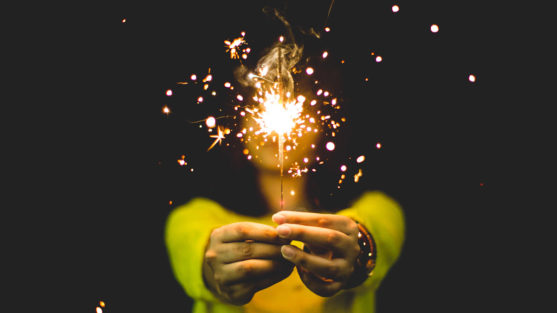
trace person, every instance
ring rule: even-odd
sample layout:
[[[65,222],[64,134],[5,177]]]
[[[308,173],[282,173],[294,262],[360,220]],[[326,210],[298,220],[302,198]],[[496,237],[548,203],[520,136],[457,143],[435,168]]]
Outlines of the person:
[[[309,184],[305,175],[294,178],[287,174],[282,177],[286,192],[284,199],[285,210],[280,210],[281,192],[281,174],[277,166],[277,144],[270,139],[265,145],[255,140],[246,140],[245,148],[258,153],[254,162],[257,186],[266,205],[259,217],[244,211],[241,215],[211,198],[199,196],[172,210],[167,219],[165,237],[170,262],[176,279],[192,299],[194,313],[246,312],[375,312],[375,292],[383,279],[400,254],[404,240],[405,222],[402,209],[396,201],[381,191],[371,190],[362,192],[348,207],[336,212],[319,210],[304,187]],[[287,168],[298,158],[311,151],[301,142],[297,148],[289,151],[283,165]],[[321,132],[307,134],[301,141],[312,142],[322,139]],[[247,193],[228,196],[247,203],[253,194]]]

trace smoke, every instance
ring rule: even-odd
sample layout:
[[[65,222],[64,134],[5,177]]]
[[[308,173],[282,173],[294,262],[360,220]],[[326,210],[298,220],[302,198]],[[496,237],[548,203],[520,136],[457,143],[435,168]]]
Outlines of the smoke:
[[[251,73],[243,66],[237,69],[235,74],[239,82],[245,85],[254,87],[257,82],[262,82],[261,87],[263,90],[268,89],[276,89],[278,85],[285,94],[289,92],[293,95],[294,87],[294,81],[292,75],[292,70],[296,64],[300,61],[303,53],[303,46],[296,44],[295,39],[290,24],[275,8],[273,13],[276,18],[283,23],[286,30],[286,35],[282,40],[275,43],[263,57],[261,57],[257,63],[255,73]]]

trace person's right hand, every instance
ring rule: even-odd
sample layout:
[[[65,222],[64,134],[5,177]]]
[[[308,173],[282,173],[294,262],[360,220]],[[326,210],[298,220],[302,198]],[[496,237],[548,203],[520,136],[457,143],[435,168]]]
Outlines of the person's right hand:
[[[256,292],[266,288],[282,280],[290,275],[294,265],[283,258],[281,254],[281,245],[288,244],[288,240],[280,238],[275,228],[267,225],[249,222],[238,222],[217,228],[212,231],[206,250],[203,265],[203,276],[207,285],[215,295],[226,302],[237,305],[242,305],[248,303]]]

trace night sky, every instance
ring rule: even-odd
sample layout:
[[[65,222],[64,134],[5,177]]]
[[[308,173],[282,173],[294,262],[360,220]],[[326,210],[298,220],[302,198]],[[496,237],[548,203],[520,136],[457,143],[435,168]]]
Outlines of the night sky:
[[[216,78],[233,82],[234,62],[227,57],[223,41],[235,38],[243,31],[252,50],[252,62],[280,35],[282,27],[261,10],[267,6],[281,9],[297,30],[313,28],[321,32],[321,39],[300,34],[306,57],[319,57],[327,49],[332,73],[329,84],[344,100],[351,135],[344,145],[351,156],[366,155],[362,186],[387,192],[403,205],[407,224],[406,241],[401,255],[377,293],[377,313],[417,311],[429,312],[514,311],[522,289],[532,286],[514,274],[523,262],[520,256],[531,247],[523,232],[531,234],[530,217],[539,218],[538,209],[522,211],[532,203],[519,197],[528,190],[545,194],[545,138],[549,128],[543,105],[552,103],[530,85],[548,69],[528,65],[524,60],[536,60],[537,32],[528,32],[529,20],[517,17],[521,8],[500,6],[482,1],[336,1],[327,20],[328,1],[224,1],[161,1],[146,3],[139,1],[75,4],[65,8],[44,7],[54,14],[42,15],[40,7],[25,17],[33,22],[28,38],[17,41],[29,46],[23,57],[31,64],[30,74],[22,79],[24,89],[36,91],[33,105],[16,109],[32,127],[23,134],[37,144],[17,143],[29,175],[19,176],[14,185],[24,187],[18,201],[24,227],[37,231],[17,233],[24,243],[18,246],[31,279],[18,280],[17,290],[37,289],[42,296],[52,290],[52,282],[61,281],[62,289],[40,301],[22,300],[20,306],[35,305],[52,311],[93,312],[101,300],[106,302],[105,312],[188,312],[191,302],[171,274],[163,239],[164,221],[171,210],[195,195],[195,182],[225,147],[205,152],[212,139],[187,122],[206,115],[195,100],[199,90],[176,85],[194,73],[205,75],[209,67]],[[177,163],[182,153],[193,158],[198,173],[192,174]],[[166,104],[173,110],[168,116],[161,111]],[[429,29],[433,23],[440,27],[436,34]],[[165,94],[168,89],[175,91],[171,98]],[[326,22],[332,31],[322,32]],[[26,101],[22,93],[18,103]]]

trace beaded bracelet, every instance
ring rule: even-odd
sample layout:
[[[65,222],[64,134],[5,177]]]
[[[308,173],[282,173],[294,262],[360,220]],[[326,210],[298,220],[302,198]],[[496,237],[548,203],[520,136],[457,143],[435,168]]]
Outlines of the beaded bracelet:
[[[346,289],[353,288],[362,284],[368,277],[372,275],[376,263],[377,251],[376,245],[373,237],[369,231],[365,227],[365,226],[356,221],[359,230],[358,235],[358,241],[360,248],[360,252],[356,260],[353,273],[344,287]]]

